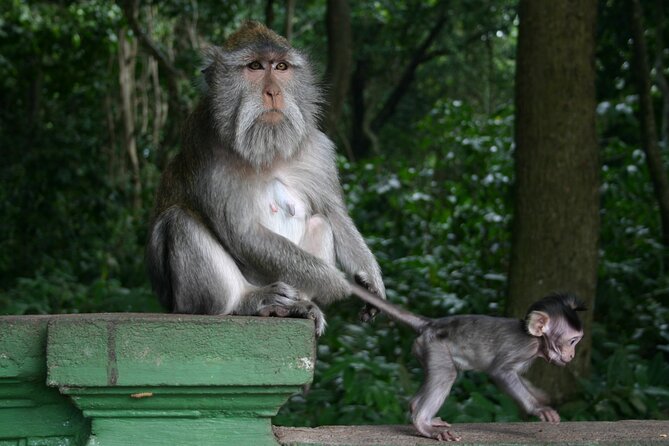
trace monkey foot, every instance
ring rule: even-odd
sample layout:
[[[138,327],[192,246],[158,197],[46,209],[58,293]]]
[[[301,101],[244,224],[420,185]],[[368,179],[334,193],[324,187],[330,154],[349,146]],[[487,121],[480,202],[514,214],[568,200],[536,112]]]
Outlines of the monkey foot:
[[[260,304],[257,309],[256,314],[263,317],[290,317],[312,319],[315,323],[316,333],[318,337],[324,333],[326,325],[325,317],[319,307],[309,300],[301,299],[298,291],[294,288],[282,282],[276,282],[255,292],[257,296],[260,294]]]
[[[307,300],[302,300],[295,303],[293,306],[289,307],[290,311],[290,317],[296,317],[309,319],[313,320],[315,324],[316,334],[319,337],[325,332],[326,323],[324,315],[320,308],[312,302]]]
[[[355,282],[366,289],[373,294],[379,294],[375,287],[373,287],[367,273],[363,272],[358,272],[354,277]],[[379,312],[377,308],[369,304],[365,304],[361,310],[359,314],[359,319],[363,322],[368,322],[374,319]]]

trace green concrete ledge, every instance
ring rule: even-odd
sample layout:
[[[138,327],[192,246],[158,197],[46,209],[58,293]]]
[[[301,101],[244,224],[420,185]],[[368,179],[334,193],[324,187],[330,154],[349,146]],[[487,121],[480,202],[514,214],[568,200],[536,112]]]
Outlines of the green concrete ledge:
[[[82,444],[87,437],[90,429],[89,423],[67,397],[63,396],[55,389],[46,387],[46,363],[45,358],[47,338],[47,329],[51,316],[30,316],[12,317],[0,317],[0,446],[45,445],[55,445],[72,446]]]
[[[154,314],[90,314],[78,315],[0,317],[0,445],[152,445],[277,445],[271,426],[271,418],[288,398],[312,380],[315,357],[314,325],[310,320],[292,319]]]
[[[451,427],[462,439],[457,445],[462,446],[487,445],[521,446],[534,445],[629,445],[669,445],[669,421],[628,420],[612,422],[565,422],[558,424],[552,424],[536,422],[507,423],[456,424]],[[280,443],[285,446],[355,446],[370,445],[403,446],[444,444],[433,440],[417,436],[412,426],[327,426],[316,428],[295,428],[275,427],[274,431]]]

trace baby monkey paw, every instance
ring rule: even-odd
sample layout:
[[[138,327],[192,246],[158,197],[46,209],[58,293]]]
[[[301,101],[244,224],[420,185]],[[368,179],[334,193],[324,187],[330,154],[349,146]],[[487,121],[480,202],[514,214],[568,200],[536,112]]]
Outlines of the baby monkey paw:
[[[460,441],[462,438],[456,435],[446,428],[446,426],[450,426],[449,424],[439,420],[446,424],[440,425],[432,424],[428,426],[423,426],[419,431],[423,436],[434,439],[438,441]]]
[[[414,420],[414,426],[423,436],[434,439],[438,441],[460,441],[461,437],[457,436],[448,429],[452,425],[438,417],[433,417],[429,422],[418,419]],[[410,405],[413,414],[415,407],[415,402]]]
[[[541,407],[535,410],[534,415],[538,416],[541,420],[541,421],[553,423],[560,423],[560,417],[557,411],[550,407],[546,406],[545,407]]]
[[[461,437],[458,436],[454,434],[448,430],[443,430],[439,432],[432,438],[434,438],[439,441],[456,441],[456,442],[461,440]]]

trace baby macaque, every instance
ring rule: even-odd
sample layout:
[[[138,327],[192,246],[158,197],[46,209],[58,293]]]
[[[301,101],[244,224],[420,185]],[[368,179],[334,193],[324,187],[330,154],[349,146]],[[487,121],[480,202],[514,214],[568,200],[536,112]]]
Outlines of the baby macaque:
[[[574,358],[576,345],[583,337],[582,324],[576,312],[586,309],[583,304],[575,295],[558,293],[549,295],[534,303],[529,309],[524,320],[478,315],[459,315],[433,319],[414,314],[396,306],[355,285],[352,290],[354,295],[385,313],[391,318],[414,329],[419,335],[414,343],[413,352],[426,372],[424,382],[417,394],[411,399],[410,408],[413,425],[424,436],[442,441],[457,441],[461,439],[449,430],[450,424],[435,416],[443,404],[450,391],[459,371],[475,370],[485,372],[529,414],[537,416],[543,421],[556,423],[560,421],[558,413],[548,405],[548,396],[522,377],[535,358],[541,357],[552,364],[564,366]]]

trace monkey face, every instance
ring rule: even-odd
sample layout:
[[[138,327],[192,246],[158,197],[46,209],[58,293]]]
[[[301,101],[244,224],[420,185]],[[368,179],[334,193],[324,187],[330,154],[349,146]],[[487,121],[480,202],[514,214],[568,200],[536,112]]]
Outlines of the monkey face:
[[[262,59],[254,60],[246,65],[243,72],[246,80],[251,84],[262,99],[263,111],[259,118],[261,122],[264,122],[272,125],[280,122],[284,117],[284,112],[286,103],[284,89],[285,91],[285,84],[291,80],[293,71],[291,65],[283,59],[282,55],[271,55]],[[276,57],[278,61],[274,60]]]
[[[575,354],[576,346],[583,336],[583,332],[572,328],[565,324],[565,326],[553,333],[546,334],[554,339],[547,339],[546,344],[548,348],[548,361],[560,366],[564,366],[573,360]]]

